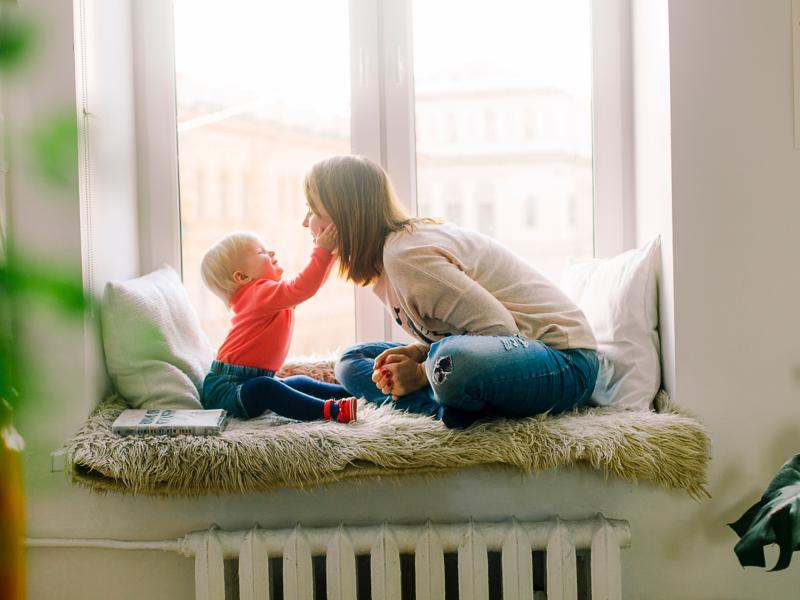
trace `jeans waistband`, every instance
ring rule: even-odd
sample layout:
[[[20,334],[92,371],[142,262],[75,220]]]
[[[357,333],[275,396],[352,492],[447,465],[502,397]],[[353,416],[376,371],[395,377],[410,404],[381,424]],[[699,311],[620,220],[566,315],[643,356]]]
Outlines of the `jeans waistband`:
[[[251,378],[263,376],[274,377],[275,371],[268,370],[254,367],[235,365],[214,360],[211,365],[210,371],[218,375],[230,375],[236,377],[247,378]]]

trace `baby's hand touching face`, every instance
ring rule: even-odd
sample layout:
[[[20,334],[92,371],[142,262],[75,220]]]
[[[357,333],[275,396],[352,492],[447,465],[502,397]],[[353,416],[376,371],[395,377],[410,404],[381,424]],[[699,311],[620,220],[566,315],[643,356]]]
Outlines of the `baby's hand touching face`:
[[[331,222],[315,239],[315,244],[331,252],[335,250],[338,244],[338,234],[335,225]]]

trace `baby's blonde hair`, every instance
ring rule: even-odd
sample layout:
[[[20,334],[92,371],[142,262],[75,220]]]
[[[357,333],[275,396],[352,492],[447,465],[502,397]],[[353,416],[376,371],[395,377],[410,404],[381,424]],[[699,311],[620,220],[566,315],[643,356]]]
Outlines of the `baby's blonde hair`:
[[[241,283],[234,281],[233,274],[239,266],[237,262],[241,252],[250,243],[263,244],[260,236],[250,231],[238,231],[227,236],[215,243],[204,255],[201,265],[201,275],[206,286],[229,306],[231,299],[237,290],[241,287]]]

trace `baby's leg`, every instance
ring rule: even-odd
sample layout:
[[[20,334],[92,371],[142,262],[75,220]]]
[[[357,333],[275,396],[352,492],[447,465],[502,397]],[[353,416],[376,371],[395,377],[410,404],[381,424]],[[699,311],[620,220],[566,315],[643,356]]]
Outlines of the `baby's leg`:
[[[285,417],[303,421],[323,420],[327,417],[334,420],[338,418],[343,399],[329,406],[329,415],[325,414],[325,401],[321,399],[292,388],[283,381],[271,377],[263,376],[250,379],[243,384],[240,391],[240,398],[249,419],[269,410]],[[348,415],[351,408],[348,404]]]
[[[294,375],[279,380],[290,387],[303,393],[320,399],[341,398],[346,398],[352,396],[343,386],[319,381],[304,375]]]

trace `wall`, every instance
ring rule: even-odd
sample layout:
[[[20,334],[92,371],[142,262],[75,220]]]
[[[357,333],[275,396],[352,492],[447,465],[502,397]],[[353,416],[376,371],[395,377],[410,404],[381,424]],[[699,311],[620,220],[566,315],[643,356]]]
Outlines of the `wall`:
[[[695,413],[710,428],[714,444],[710,475],[712,500],[696,507],[666,506],[659,513],[665,523],[648,537],[665,567],[663,576],[651,571],[626,582],[633,597],[724,598],[783,598],[796,597],[798,569],[772,574],[739,568],[731,549],[737,539],[726,526],[757,500],[775,470],[797,451],[800,406],[798,402],[798,323],[794,315],[800,278],[794,265],[800,242],[790,226],[800,215],[800,152],[792,147],[791,0],[635,0],[633,14],[637,236],[640,244],[661,233],[664,276],[661,282],[660,314],[665,384],[678,402]]]
[[[800,221],[800,152],[792,147],[790,0],[636,0],[632,22],[632,40],[637,52],[634,69],[637,218],[641,242],[659,232],[665,237],[665,264],[674,271],[674,286],[662,285],[662,317],[674,317],[665,337],[675,350],[671,390],[679,402],[696,413],[711,430],[715,450],[710,472],[711,501],[699,503],[644,483],[635,486],[583,469],[569,469],[533,477],[497,470],[469,470],[443,476],[332,485],[310,492],[284,490],[276,493],[182,499],[139,498],[97,495],[69,486],[60,473],[50,474],[42,462],[30,461],[29,535],[37,537],[117,537],[123,539],[173,538],[216,521],[222,528],[242,528],[258,521],[264,526],[288,526],[300,520],[307,524],[366,523],[384,519],[399,522],[469,518],[494,521],[512,514],[524,520],[558,514],[566,518],[587,517],[597,512],[631,521],[633,546],[622,553],[625,598],[740,599],[793,598],[800,583],[798,564],[781,574],[741,569],[733,556],[734,534],[725,526],[757,499],[775,469],[798,448],[800,351],[796,309],[800,286],[796,257],[800,255],[800,240],[793,226]],[[188,597],[192,588],[190,561],[160,554],[31,549],[30,598],[93,598]],[[74,233],[74,222],[61,233],[66,244]],[[136,580],[139,588],[119,589]]]
[[[793,147],[791,19],[791,0],[671,0],[669,4],[672,161],[672,220],[674,247],[675,341],[678,400],[710,426],[715,444],[710,476],[713,501],[701,507],[695,541],[684,549],[688,569],[679,580],[708,582],[708,573],[714,573],[714,592],[723,597],[776,598],[796,597],[800,575],[797,563],[787,573],[769,574],[739,570],[729,554],[734,539],[722,525],[737,518],[761,492],[776,469],[798,450],[800,435],[800,322],[797,317],[797,299],[800,294],[800,272],[797,268],[800,244],[795,225],[800,221],[800,151]]]

